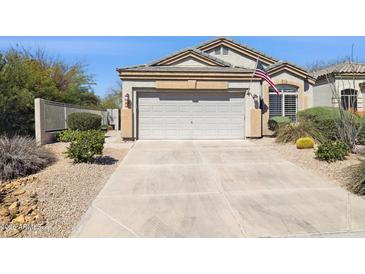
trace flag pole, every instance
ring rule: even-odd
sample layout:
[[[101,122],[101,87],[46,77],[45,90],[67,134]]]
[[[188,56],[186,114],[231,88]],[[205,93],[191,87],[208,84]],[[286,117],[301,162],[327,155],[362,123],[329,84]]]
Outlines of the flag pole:
[[[250,90],[254,75],[255,75],[255,71],[256,71],[259,60],[259,56],[258,55],[256,62],[253,73],[252,74],[249,84],[248,91],[251,95],[251,91]]]

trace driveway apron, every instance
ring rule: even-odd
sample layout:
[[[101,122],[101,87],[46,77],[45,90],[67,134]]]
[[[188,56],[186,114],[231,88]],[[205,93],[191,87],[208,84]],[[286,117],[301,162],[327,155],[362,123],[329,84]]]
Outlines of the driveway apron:
[[[338,235],[349,233],[363,233],[365,229],[365,200],[351,194],[334,183],[281,158],[276,152],[246,140],[233,140],[231,141],[137,141],[93,203],[72,235],[74,237],[277,237]]]

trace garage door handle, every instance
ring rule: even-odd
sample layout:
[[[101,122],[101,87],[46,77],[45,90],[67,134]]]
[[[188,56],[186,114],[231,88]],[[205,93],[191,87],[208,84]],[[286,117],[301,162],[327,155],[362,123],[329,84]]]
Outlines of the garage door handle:
[[[191,124],[193,124],[193,121],[190,121]]]

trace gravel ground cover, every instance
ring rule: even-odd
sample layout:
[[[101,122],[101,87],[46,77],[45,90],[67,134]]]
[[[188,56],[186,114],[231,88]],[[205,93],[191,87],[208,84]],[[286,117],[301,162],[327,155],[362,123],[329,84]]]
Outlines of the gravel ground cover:
[[[266,137],[259,139],[253,140],[253,142],[269,148],[278,152],[283,158],[300,166],[305,169],[311,170],[315,172],[319,175],[330,179],[339,185],[343,187],[346,182],[348,173],[348,167],[359,163],[359,159],[364,156],[351,154],[344,161],[340,161],[329,163],[315,159],[314,149],[297,149],[295,145],[290,143],[285,144],[277,143],[275,142],[275,138]]]
[[[18,227],[14,229],[0,229],[0,236],[5,237],[68,237],[81,218],[115,169],[128,152],[131,145],[126,145],[114,137],[109,139],[103,151],[104,155],[98,158],[94,163],[88,164],[73,164],[71,160],[65,158],[64,152],[67,146],[67,143],[58,143],[46,145],[46,148],[53,152],[56,158],[56,162],[42,171],[32,176],[32,180],[27,180],[31,183],[21,183],[21,192],[25,191],[23,195],[32,195],[37,198],[37,203],[36,208],[42,218],[42,222],[37,222],[32,225],[25,221],[22,225],[21,229]],[[22,208],[21,196],[17,196],[19,207]],[[18,224],[12,220],[11,225]],[[21,214],[20,209],[17,214]]]

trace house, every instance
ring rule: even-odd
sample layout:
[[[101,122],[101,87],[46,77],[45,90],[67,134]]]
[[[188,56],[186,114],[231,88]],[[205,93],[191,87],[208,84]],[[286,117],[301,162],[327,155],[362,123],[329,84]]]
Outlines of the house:
[[[365,64],[348,62],[337,64],[317,71],[313,74],[316,78],[316,84],[314,88],[314,96],[313,98],[314,106],[337,106],[341,102],[342,107],[345,109],[351,109],[357,111],[363,112],[365,108],[363,101],[365,89]]]
[[[247,46],[226,38],[217,38],[192,48],[188,48],[155,61],[148,64],[116,69],[123,83],[123,108],[121,112],[121,117],[122,138],[127,139],[235,139],[254,138],[272,134],[267,125],[269,118],[275,116],[287,116],[295,123],[298,111],[318,105],[329,105],[333,103],[325,83],[316,86],[316,76],[302,68],[289,62],[283,62]],[[282,94],[278,96],[267,83],[256,77],[252,76],[258,59],[265,66],[267,71]],[[324,78],[320,74],[319,79]]]

